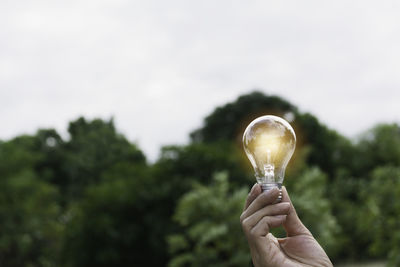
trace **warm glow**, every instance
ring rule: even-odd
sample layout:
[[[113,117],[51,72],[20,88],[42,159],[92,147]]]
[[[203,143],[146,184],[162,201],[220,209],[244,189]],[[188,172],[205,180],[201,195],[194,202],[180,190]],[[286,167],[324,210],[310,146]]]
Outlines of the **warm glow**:
[[[269,115],[260,117],[249,124],[244,133],[243,140],[245,151],[250,161],[254,168],[257,179],[260,183],[283,183],[285,169],[294,151],[296,143],[296,137],[293,129],[287,121],[275,116]]]

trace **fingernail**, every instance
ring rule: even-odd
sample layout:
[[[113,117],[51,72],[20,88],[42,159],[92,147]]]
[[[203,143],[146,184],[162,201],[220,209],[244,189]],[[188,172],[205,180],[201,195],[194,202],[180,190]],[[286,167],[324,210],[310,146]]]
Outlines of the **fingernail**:
[[[251,192],[254,191],[257,185],[257,183],[256,183],[252,186],[251,191]]]
[[[279,215],[275,216],[278,217],[278,218],[283,220],[286,219],[287,215]]]
[[[250,191],[250,195],[254,194],[255,189],[257,185],[257,183],[255,183],[252,187]]]

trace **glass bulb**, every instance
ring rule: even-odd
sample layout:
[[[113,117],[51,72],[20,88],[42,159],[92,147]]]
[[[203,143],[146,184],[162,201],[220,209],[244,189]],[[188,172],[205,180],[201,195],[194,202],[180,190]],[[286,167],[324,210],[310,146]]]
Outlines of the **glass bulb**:
[[[247,127],[243,136],[243,143],[246,154],[254,169],[257,181],[261,186],[263,191],[267,191],[277,186],[280,192],[278,200],[279,202],[282,198],[281,187],[284,179],[285,171],[287,165],[295,149],[296,141],[296,136],[294,130],[288,122],[279,117],[271,115],[266,115],[253,120]]]

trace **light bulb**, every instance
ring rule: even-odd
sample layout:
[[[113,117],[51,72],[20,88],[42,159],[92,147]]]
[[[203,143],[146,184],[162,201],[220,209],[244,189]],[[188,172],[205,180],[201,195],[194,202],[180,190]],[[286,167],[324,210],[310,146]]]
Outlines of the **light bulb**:
[[[282,197],[281,187],[284,179],[286,167],[295,149],[296,141],[296,136],[294,131],[290,124],[285,120],[279,117],[271,115],[266,115],[253,120],[247,127],[243,136],[243,144],[246,154],[254,169],[258,184],[260,184],[263,191],[267,191],[275,187],[281,190],[277,201],[281,201]]]

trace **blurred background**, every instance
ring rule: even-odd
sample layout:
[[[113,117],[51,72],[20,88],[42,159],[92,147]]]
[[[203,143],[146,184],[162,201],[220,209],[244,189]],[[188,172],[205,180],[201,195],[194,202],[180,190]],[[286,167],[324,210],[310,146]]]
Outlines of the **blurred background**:
[[[400,143],[400,49],[400,3],[393,1],[281,1],[274,3],[262,1],[130,1],[126,0],[6,1],[0,2],[0,182],[0,266],[117,266],[251,266],[247,243],[242,234],[239,218],[249,189],[255,181],[252,169],[243,152],[241,138],[246,125],[259,115],[272,114],[286,118],[295,129],[298,139],[296,151],[287,169],[285,183],[301,218],[327,252],[335,265],[400,266]],[[282,228],[273,233],[283,236]]]

